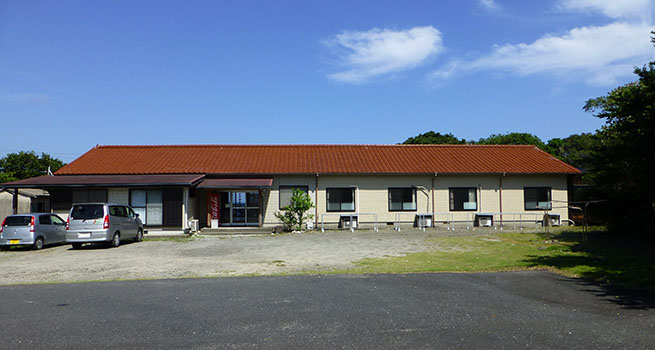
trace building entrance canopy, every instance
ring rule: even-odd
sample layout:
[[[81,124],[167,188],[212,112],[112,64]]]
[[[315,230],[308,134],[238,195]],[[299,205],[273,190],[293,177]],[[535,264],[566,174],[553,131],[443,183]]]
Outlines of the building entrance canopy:
[[[272,178],[231,178],[229,179],[223,178],[219,179],[205,179],[200,183],[198,184],[197,188],[214,189],[222,189],[237,188],[248,189],[246,188],[256,189],[271,188],[273,180]]]

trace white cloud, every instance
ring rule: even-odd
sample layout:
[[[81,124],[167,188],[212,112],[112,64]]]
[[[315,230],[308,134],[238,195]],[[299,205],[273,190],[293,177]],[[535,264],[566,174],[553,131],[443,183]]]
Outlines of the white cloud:
[[[478,0],[478,1],[480,5],[488,10],[493,10],[491,11],[499,10],[500,8],[500,6],[493,0]]]
[[[363,83],[372,78],[414,68],[444,50],[441,34],[435,27],[425,26],[398,31],[374,28],[365,32],[347,31],[342,32],[326,42],[337,59],[337,63],[341,70],[328,75],[330,79],[353,84]]]
[[[654,4],[652,0],[561,0],[557,6],[560,10],[568,12],[579,12],[592,11],[601,13],[610,18],[619,19],[626,19],[630,18],[635,19],[649,20],[653,17]]]
[[[1,101],[13,102],[18,103],[31,102],[44,103],[48,101],[49,97],[43,94],[39,93],[35,94],[28,93],[26,94],[11,94],[1,95],[0,98]]]
[[[531,43],[507,44],[494,46],[490,53],[476,59],[467,60],[455,59],[431,73],[428,77],[434,84],[440,84],[445,80],[461,73],[484,70],[519,76],[542,74],[585,81],[587,84],[604,86],[616,84],[619,77],[632,75],[632,67],[642,65],[650,59],[652,48],[649,37],[654,24],[645,19],[643,13],[651,14],[652,0],[562,0],[558,5],[561,10],[572,11],[596,11],[616,20],[608,25],[576,27],[561,35],[547,34]]]

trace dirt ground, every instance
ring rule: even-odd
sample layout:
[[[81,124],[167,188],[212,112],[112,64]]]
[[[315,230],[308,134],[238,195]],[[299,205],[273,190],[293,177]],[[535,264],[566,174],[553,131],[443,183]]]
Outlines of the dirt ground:
[[[80,250],[73,250],[70,245],[47,247],[41,251],[15,250],[0,252],[0,285],[12,284],[154,278],[170,278],[256,274],[295,273],[305,271],[339,269],[353,267],[353,262],[368,257],[396,256],[436,248],[429,238],[455,234],[473,234],[468,229],[461,232],[405,230],[401,232],[384,230],[379,232],[367,231],[312,232],[276,235],[203,236],[187,241],[166,240],[124,244],[117,248],[110,249],[103,246],[86,245]]]

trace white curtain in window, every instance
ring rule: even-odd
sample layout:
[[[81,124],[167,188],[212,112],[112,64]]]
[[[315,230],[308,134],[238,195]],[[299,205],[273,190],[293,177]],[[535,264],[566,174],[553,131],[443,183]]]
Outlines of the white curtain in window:
[[[293,188],[289,187],[287,188],[280,188],[279,191],[279,196],[280,198],[279,203],[280,209],[282,209],[285,207],[289,206],[291,203],[291,198],[293,194]]]
[[[163,209],[162,190],[148,190],[147,195],[147,225],[162,225],[163,221]]]
[[[134,212],[139,215],[139,217],[142,221],[144,224],[146,220],[146,208],[144,207],[139,208],[135,207],[133,207]]]
[[[403,210],[416,210],[416,191],[412,189],[409,189],[404,191],[409,191],[410,195],[408,196],[409,202],[407,201],[403,202]]]
[[[476,191],[478,191],[474,188],[469,188],[468,191],[468,195],[467,202],[463,202],[463,209],[466,210],[476,210],[477,208],[477,200]]]

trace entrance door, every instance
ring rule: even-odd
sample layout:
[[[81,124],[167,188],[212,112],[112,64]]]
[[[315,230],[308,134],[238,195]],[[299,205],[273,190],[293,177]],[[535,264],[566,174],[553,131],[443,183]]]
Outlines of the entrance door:
[[[237,225],[246,223],[246,192],[231,192],[230,196],[231,200],[232,218],[232,222],[230,223]]]
[[[221,225],[230,226],[259,226],[259,192],[233,191],[221,193],[221,206],[222,210],[221,215]]]

